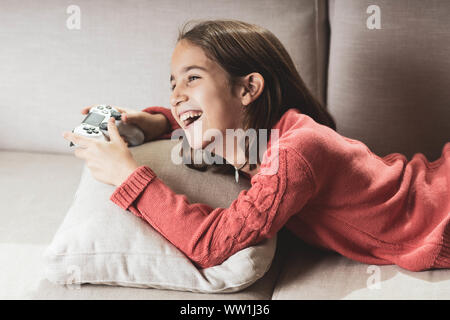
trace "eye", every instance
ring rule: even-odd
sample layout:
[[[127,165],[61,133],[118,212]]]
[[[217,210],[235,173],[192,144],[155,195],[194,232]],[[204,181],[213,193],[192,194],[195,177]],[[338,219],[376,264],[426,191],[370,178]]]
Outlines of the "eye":
[[[201,78],[198,76],[196,76],[192,75],[194,76],[189,76],[188,78],[188,82],[189,82],[196,80]],[[173,91],[175,89],[175,85],[171,85],[171,90]]]
[[[190,82],[194,80],[201,78],[197,76],[189,76],[188,79],[189,83]]]

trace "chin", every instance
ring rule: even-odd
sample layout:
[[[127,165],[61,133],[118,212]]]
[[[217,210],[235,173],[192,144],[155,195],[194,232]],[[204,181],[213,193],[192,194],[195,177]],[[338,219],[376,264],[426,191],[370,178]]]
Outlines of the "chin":
[[[185,128],[184,127],[184,132],[187,140],[191,148],[196,150],[201,149],[203,149],[210,143],[212,142],[208,141],[204,141],[203,136],[204,138],[204,129],[202,121],[198,124],[200,125],[192,124],[196,127],[189,126],[191,127]]]
[[[194,141],[190,138],[188,137],[187,139],[189,144],[192,149],[196,150],[200,149],[204,149],[212,142],[210,141]]]
[[[195,150],[202,149],[203,149],[203,143],[195,143],[192,141],[190,140],[192,139],[188,139],[188,142],[191,148]]]

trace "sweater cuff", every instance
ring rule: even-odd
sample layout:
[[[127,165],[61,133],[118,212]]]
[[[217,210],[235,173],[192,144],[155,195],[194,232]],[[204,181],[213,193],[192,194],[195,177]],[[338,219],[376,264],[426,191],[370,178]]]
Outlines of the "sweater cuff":
[[[147,186],[156,176],[156,175],[149,167],[145,166],[140,166],[117,188],[111,196],[110,199],[112,201],[122,208],[127,210],[130,206],[142,192]]]

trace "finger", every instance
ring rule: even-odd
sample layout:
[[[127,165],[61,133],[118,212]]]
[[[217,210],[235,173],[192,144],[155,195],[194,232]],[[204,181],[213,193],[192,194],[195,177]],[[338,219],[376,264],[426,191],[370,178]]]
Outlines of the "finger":
[[[122,137],[121,139],[117,126],[115,124],[115,118],[111,117],[108,121],[108,131],[110,139],[110,141],[114,142],[115,141],[122,141]]]
[[[119,112],[121,113],[125,113],[128,112],[124,109],[116,106],[112,106]]]
[[[80,147],[86,147],[90,145],[92,141],[91,139],[85,137],[69,132],[64,132],[63,135],[64,138],[69,141],[75,144]]]
[[[121,114],[121,121],[124,123],[128,123],[134,119],[134,115],[129,113],[130,112],[125,109],[116,107],[116,108]]]
[[[129,115],[126,113],[122,113],[121,116],[121,121],[125,123],[127,123],[129,119]]]
[[[82,159],[86,159],[87,157],[87,153],[86,155],[87,149],[83,148],[76,148],[74,151],[74,155],[78,158]]]
[[[93,105],[89,106],[87,106],[82,109],[81,112],[82,114],[86,114],[89,113],[90,109],[95,106]]]
[[[138,113],[130,113],[124,112],[126,113],[122,113],[121,117],[121,121],[128,124],[132,124],[136,123],[139,119],[141,115]]]

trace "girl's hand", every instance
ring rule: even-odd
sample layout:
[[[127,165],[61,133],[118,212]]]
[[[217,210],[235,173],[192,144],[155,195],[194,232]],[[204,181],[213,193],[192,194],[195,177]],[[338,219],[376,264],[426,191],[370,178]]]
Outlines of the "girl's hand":
[[[117,186],[121,185],[134,170],[139,167],[128,148],[126,143],[121,137],[115,124],[115,118],[110,118],[108,122],[108,132],[110,137],[110,141],[106,141],[96,140],[78,135],[70,132],[64,132],[63,135],[65,139],[70,141],[77,145],[74,153],[77,158],[84,159],[94,178],[104,183]]]
[[[136,126],[141,129],[144,134],[144,142],[148,142],[153,140],[165,133],[170,129],[170,125],[164,115],[158,114],[151,114],[147,112],[141,111],[137,111],[132,109],[122,108],[115,106],[111,106],[121,113],[121,121],[126,124],[131,124]],[[95,106],[94,105],[83,108],[81,111],[82,114],[87,114],[91,108]]]

